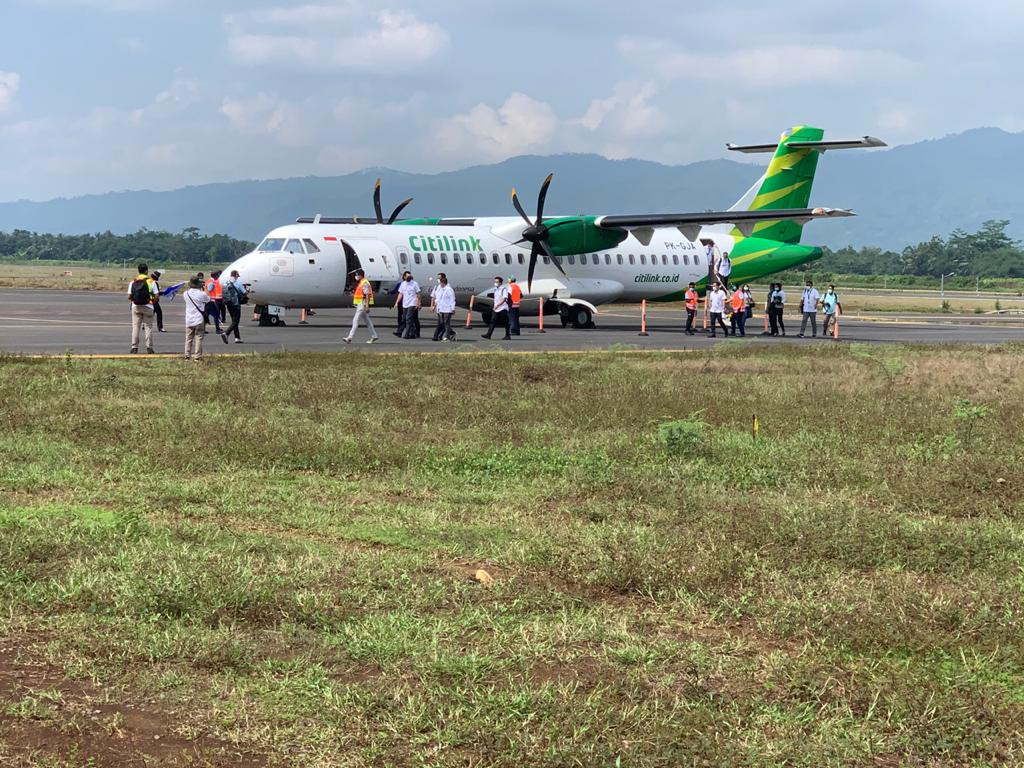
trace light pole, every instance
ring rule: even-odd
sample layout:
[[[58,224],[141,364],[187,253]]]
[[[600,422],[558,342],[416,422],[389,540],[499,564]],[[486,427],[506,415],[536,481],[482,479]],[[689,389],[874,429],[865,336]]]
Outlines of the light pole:
[[[942,274],[940,277],[940,298],[944,298],[944,280],[948,277],[955,276],[956,272],[952,272],[947,274]]]

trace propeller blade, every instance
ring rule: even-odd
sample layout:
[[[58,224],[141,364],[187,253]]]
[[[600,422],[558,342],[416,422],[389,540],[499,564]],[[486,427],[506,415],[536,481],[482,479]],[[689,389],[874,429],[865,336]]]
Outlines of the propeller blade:
[[[559,257],[555,256],[548,243],[546,240],[540,240],[537,244],[541,247],[545,254],[555,265],[559,270],[563,276],[567,276]]]
[[[524,210],[520,202],[515,188],[513,186],[511,197],[514,207],[527,224],[531,226],[534,225]]]
[[[544,181],[541,187],[538,198],[537,215],[536,225],[539,226],[543,223],[543,214],[547,193],[553,178],[553,173],[550,173]]]
[[[378,224],[383,224],[384,222],[383,214],[381,204],[381,179],[377,178],[375,185],[373,196],[373,202]]]
[[[528,271],[528,292],[532,292],[532,282],[537,262],[539,248],[537,244],[534,244],[531,250]]]
[[[413,198],[408,198],[398,205],[391,214],[387,221],[388,226],[389,225],[393,224],[400,214],[413,200]]]

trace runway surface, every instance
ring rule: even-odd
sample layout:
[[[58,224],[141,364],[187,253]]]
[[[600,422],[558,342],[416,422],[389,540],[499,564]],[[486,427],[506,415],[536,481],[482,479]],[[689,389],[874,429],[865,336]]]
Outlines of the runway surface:
[[[723,343],[723,337],[689,336],[682,331],[686,316],[679,305],[655,305],[648,314],[648,337],[639,336],[640,320],[638,308],[610,305],[595,317],[596,328],[581,330],[561,327],[557,317],[545,317],[546,334],[537,333],[537,318],[525,318],[522,335],[506,342],[481,338],[484,329],[477,314],[472,329],[465,329],[466,311],[461,308],[456,315],[457,343],[437,345],[430,340],[435,321],[428,311],[421,312],[423,339],[401,340],[392,335],[397,323],[394,310],[376,307],[373,317],[382,339],[377,345],[366,345],[367,331],[361,327],[352,346],[341,343],[351,324],[352,310],[319,310],[308,325],[298,325],[298,311],[288,311],[286,327],[259,327],[252,320],[252,307],[243,307],[242,344],[224,345],[217,335],[207,335],[205,351],[210,354],[268,352],[354,350],[394,352],[407,351],[478,351],[497,349],[533,351],[601,349],[610,347],[664,349],[701,349]],[[130,307],[123,294],[50,290],[0,290],[0,352],[11,354],[127,354],[130,340]],[[893,318],[844,317],[841,323],[840,342],[993,344],[1024,341],[1024,320],[948,316],[915,316],[906,314]],[[180,298],[164,303],[166,333],[154,334],[157,353],[181,354],[184,340],[184,306]],[[752,345],[834,343],[831,339],[798,339],[799,315],[787,309],[787,338],[762,336],[763,322],[758,316],[748,323],[748,336],[735,341]]]

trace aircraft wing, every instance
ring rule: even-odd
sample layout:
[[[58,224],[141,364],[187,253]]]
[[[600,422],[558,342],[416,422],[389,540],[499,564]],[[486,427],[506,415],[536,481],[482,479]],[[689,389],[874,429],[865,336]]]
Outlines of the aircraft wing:
[[[701,226],[716,224],[732,224],[746,236],[750,236],[756,224],[766,221],[792,220],[803,224],[815,219],[854,216],[853,212],[845,209],[815,208],[744,211],[729,211],[694,213],[622,215],[599,216],[594,223],[598,226],[607,229],[617,228],[629,230],[645,245],[649,244],[656,228],[676,227],[684,237],[692,241],[697,240]]]
[[[180,289],[185,285],[187,281],[184,281],[162,289],[160,295],[167,298],[168,300],[172,300]]]

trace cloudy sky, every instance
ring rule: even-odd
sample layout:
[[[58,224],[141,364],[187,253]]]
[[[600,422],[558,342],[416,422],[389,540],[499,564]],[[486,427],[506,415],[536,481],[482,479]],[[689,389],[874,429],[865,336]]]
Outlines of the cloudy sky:
[[[120,189],[161,189],[214,181],[344,173],[376,165],[417,172],[453,169],[524,153],[585,152],[679,163],[722,156],[724,141],[766,141],[798,121],[819,124],[833,134],[882,136],[891,143],[904,143],[986,125],[1024,131],[1024,107],[1016,80],[1023,69],[1024,2],[1004,0],[955,0],[869,0],[804,4],[709,0],[309,0],[0,0],[0,200],[49,198]]]

